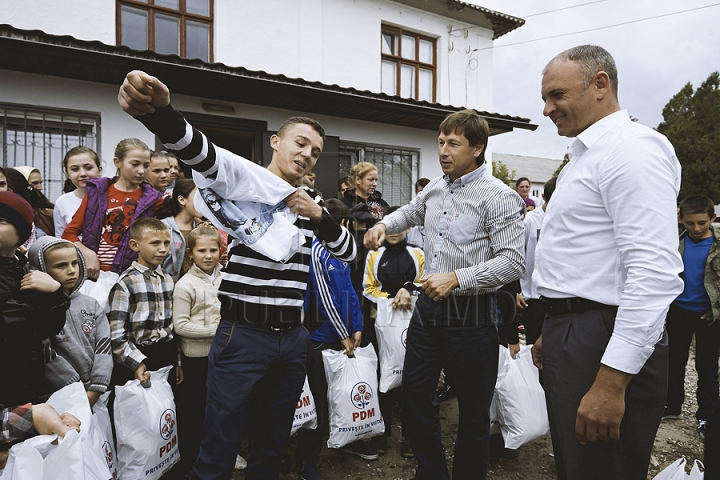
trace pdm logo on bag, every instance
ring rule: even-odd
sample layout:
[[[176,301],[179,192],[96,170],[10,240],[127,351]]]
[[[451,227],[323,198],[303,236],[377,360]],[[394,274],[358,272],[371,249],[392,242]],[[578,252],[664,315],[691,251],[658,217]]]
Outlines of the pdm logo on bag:
[[[352,421],[354,422],[358,420],[363,421],[375,416],[375,408],[364,410],[371,402],[373,397],[372,389],[368,383],[364,382],[358,382],[353,388],[351,392],[351,398],[354,406],[361,411],[352,413]]]
[[[109,442],[107,440],[102,444],[102,448],[104,453],[104,458],[110,471],[112,472],[113,478],[115,480],[117,479],[117,473],[114,462],[114,456],[112,448]]]
[[[167,409],[162,413],[160,420],[160,432],[161,436],[164,440],[168,440],[168,443],[160,448],[159,455],[161,459],[164,454],[169,453],[177,443],[177,436],[174,435],[176,422],[175,419],[175,412],[171,409]]]
[[[407,328],[403,330],[401,334],[401,342],[403,347],[406,348],[407,342],[407,338],[408,328]]]

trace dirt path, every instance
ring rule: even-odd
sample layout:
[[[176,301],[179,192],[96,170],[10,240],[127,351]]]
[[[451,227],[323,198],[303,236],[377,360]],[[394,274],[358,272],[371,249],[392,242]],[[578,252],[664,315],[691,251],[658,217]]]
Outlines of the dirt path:
[[[694,369],[694,351],[691,351],[691,357],[687,367],[686,384],[687,398],[682,411],[682,419],[662,422],[658,432],[652,457],[648,480],[652,479],[656,474],[683,455],[691,460],[703,457],[703,445],[697,433],[697,423],[694,416],[696,405],[695,395],[697,378]],[[388,453],[380,456],[378,460],[369,462],[340,452],[323,449],[318,465],[326,480],[347,479],[354,480],[377,479],[391,480],[400,479],[409,479],[413,477],[416,464],[415,459],[406,459],[400,456],[400,446],[401,438],[399,428],[394,428],[394,436],[390,440]],[[550,438],[547,436],[520,447],[520,458],[512,460],[492,457],[489,466],[489,478],[500,480],[520,479],[531,480],[556,479],[554,462]],[[452,462],[451,454],[457,429],[458,408],[456,400],[451,400],[442,404],[441,410],[443,437],[448,463]],[[294,480],[299,478],[294,472],[281,475],[281,480]],[[233,480],[244,479],[244,474],[238,472],[233,476]],[[291,452],[294,448],[294,439],[291,439]],[[396,417],[395,424],[400,423]]]

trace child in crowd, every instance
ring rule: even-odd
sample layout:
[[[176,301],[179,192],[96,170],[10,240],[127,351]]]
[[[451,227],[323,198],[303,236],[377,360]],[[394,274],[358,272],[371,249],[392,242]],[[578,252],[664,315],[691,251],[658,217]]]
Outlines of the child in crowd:
[[[80,146],[70,149],[66,154],[62,163],[64,173],[76,189],[60,196],[55,202],[54,217],[55,237],[61,237],[65,229],[75,213],[79,208],[86,193],[86,180],[100,177],[102,173],[101,160],[95,151],[85,146]]]
[[[115,361],[120,364],[113,371],[113,385],[122,385],[135,378],[145,384],[150,378],[148,371],[177,363],[177,354],[172,325],[172,299],[174,283],[171,277],[162,271],[161,265],[170,249],[170,233],[166,225],[156,218],[143,218],[131,223],[129,230],[129,247],[137,253],[138,259],[120,275],[109,296],[109,319],[111,331],[111,344]],[[168,380],[171,384],[182,381],[182,370],[178,368],[175,375],[169,375]]]
[[[707,197],[693,196],[683,200],[679,207],[679,218],[685,228],[680,234],[679,248],[684,267],[683,275],[684,285],[683,291],[670,306],[666,321],[669,345],[669,362],[668,389],[664,419],[679,419],[685,396],[685,370],[693,335],[696,342],[695,365],[698,376],[697,398],[698,408],[696,413],[699,434],[704,439],[707,422],[718,405],[719,390],[718,383],[718,358],[720,354],[720,267],[717,256],[720,251],[720,230],[711,224],[716,218],[713,200]]]
[[[67,311],[65,324],[61,332],[51,338],[51,344],[55,353],[46,365],[45,378],[54,391],[77,381],[83,381],[91,407],[95,404],[102,393],[106,391],[110,382],[113,365],[110,344],[110,327],[104,311],[95,299],[80,293],[79,290],[85,279],[85,266],[83,257],[76,246],[68,241],[46,236],[37,240],[30,248],[28,254],[30,264],[36,269],[47,273],[62,285],[63,292],[70,297],[70,307]]]
[[[197,189],[192,179],[181,179],[176,181],[172,196],[166,199],[157,216],[167,225],[171,232],[171,249],[170,253],[162,265],[163,271],[172,276],[174,281],[179,280],[185,257],[187,237],[194,228],[196,223],[202,216],[194,207],[194,199]]]
[[[114,164],[118,170],[118,175],[113,178],[102,177],[94,179],[86,180],[86,195],[82,200],[81,204],[61,237],[75,243],[80,249],[86,261],[88,278],[93,280],[98,278],[100,270],[120,273],[127,269],[137,257],[137,252],[130,247],[128,229],[132,222],[144,217],[152,217],[163,201],[162,195],[149,184],[144,182],[150,163],[150,149],[140,140],[131,138],[120,141],[115,150]]]
[[[178,410],[185,422],[181,431],[180,445],[181,455],[189,470],[199,451],[205,408],[207,375],[208,369],[208,353],[219,322],[221,305],[218,296],[218,291],[222,278],[221,267],[219,263],[221,242],[219,231],[207,221],[188,233],[184,269],[186,273],[175,285],[173,296],[173,325],[175,334],[180,342],[184,381],[177,397]],[[182,186],[182,182],[193,182],[187,178],[178,181],[175,191]]]
[[[43,418],[42,412],[34,412],[42,418],[33,419],[32,404],[37,404],[48,389],[45,384],[45,340],[59,333],[65,323],[65,315],[69,302],[61,284],[44,272],[28,270],[27,259],[17,249],[29,237],[32,226],[33,211],[30,205],[18,195],[8,192],[0,192],[0,365],[4,365],[0,372],[0,411],[3,419],[0,431],[0,451],[9,449],[13,442],[34,434],[30,424]]]
[[[411,296],[420,290],[416,286],[422,277],[424,268],[424,255],[421,249],[407,245],[407,238],[409,229],[394,235],[387,235],[383,246],[376,251],[371,251],[367,258],[364,277],[364,295],[372,304],[370,314],[373,324],[377,313],[376,306],[378,298],[393,298],[392,308],[411,309]],[[394,404],[400,402],[400,388],[396,388],[385,393],[380,393],[379,400],[381,413],[385,422],[385,432],[383,436],[374,438],[374,445],[379,453],[387,452],[387,440],[392,434],[392,413]],[[403,439],[401,455],[408,458],[413,456],[409,440]],[[384,213],[388,215],[397,210],[398,206],[391,206]],[[380,348],[375,334],[372,339],[376,349]],[[406,429],[401,427],[404,434]]]
[[[323,437],[327,431],[329,424],[327,393],[328,388],[321,351],[328,349],[341,350],[350,357],[360,344],[363,330],[361,309],[358,298],[352,286],[350,275],[350,265],[330,255],[319,240],[315,237],[312,246],[308,288],[305,297],[306,323],[312,332],[307,364],[308,382],[316,404],[318,426],[315,430],[299,429],[297,447],[295,454],[301,479],[317,479],[322,477],[315,463],[321,451]],[[340,199],[327,199],[324,204],[332,217],[346,227],[351,217],[349,208]],[[356,442],[345,447],[366,460],[377,459],[377,453],[363,442]]]
[[[165,196],[166,196],[165,192],[170,180],[170,163],[166,152],[153,152],[151,155],[151,160],[146,175],[146,180],[158,191]]]
[[[177,180],[184,178],[183,172],[180,168],[178,159],[173,153],[169,152],[165,152],[169,162],[170,168],[168,177],[169,181],[165,189],[164,196],[172,196],[174,187]]]
[[[42,191],[43,187],[42,182],[42,175],[39,169],[35,167],[31,166],[17,166],[13,168],[22,174],[30,186],[35,190]]]

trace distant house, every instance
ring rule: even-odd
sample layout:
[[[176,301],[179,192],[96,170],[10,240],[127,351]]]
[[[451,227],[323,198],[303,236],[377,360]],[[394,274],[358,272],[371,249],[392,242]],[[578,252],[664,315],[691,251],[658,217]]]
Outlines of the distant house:
[[[554,174],[558,167],[562,164],[562,160],[500,153],[493,153],[492,158],[493,162],[501,162],[507,166],[509,172],[516,171],[513,180],[523,177],[527,177],[530,181],[531,185],[530,196],[540,198],[545,184]]]
[[[53,201],[60,194],[64,178],[60,167],[63,154],[78,143],[96,149],[104,160],[106,176],[114,173],[112,162],[114,146],[123,138],[136,137],[157,148],[156,139],[139,123],[123,113],[116,103],[117,89],[128,70],[143,69],[163,80],[171,88],[173,105],[214,142],[259,164],[267,165],[272,155],[268,140],[285,118],[294,115],[312,116],[324,124],[327,135],[315,185],[329,197],[337,195],[337,179],[359,160],[377,164],[381,191],[390,204],[402,204],[412,199],[413,183],[420,177],[433,177],[441,174],[437,156],[437,129],[444,116],[465,106],[477,110],[489,123],[491,136],[536,127],[526,118],[492,112],[493,40],[522,26],[525,20],[457,0],[269,0],[262,2],[227,0],[29,0],[5,3],[0,20],[0,166],[30,165],[42,169],[45,191]]]

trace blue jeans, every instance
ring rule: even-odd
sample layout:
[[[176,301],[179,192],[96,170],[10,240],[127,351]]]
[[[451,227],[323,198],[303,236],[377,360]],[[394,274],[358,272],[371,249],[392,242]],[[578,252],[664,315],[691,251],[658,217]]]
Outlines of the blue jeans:
[[[189,478],[195,480],[230,479],[242,439],[247,431],[250,444],[249,461],[245,479],[278,479],[281,456],[285,455],[297,403],[304,383],[309,334],[303,327],[277,332],[264,327],[250,326],[222,320],[218,328],[209,353],[206,412],[200,451]]]
[[[459,407],[459,423],[454,455],[453,480],[469,479],[476,480],[486,478],[490,443],[490,423],[489,412],[497,376],[498,354],[498,336],[489,314],[490,303],[487,296],[459,297],[452,296],[440,302],[434,302],[422,293],[416,305],[407,337],[407,347],[402,380],[402,397],[404,418],[407,431],[406,436],[410,441],[418,463],[416,479],[450,479],[442,443],[439,413],[439,402],[436,389],[441,369],[445,366],[453,372]]]

